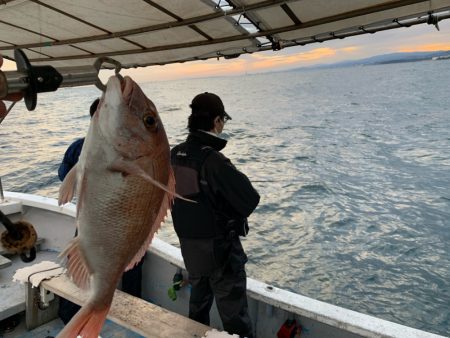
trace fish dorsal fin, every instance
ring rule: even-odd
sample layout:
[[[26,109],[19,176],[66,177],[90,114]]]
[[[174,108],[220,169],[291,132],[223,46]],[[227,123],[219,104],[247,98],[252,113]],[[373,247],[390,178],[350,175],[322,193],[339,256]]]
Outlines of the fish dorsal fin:
[[[67,258],[65,265],[67,269],[67,273],[71,278],[77,286],[83,289],[88,289],[89,285],[90,277],[91,273],[88,267],[85,259],[80,250],[80,241],[78,236],[69,242],[68,246],[60,253],[59,258]]]
[[[169,175],[168,179],[167,188],[168,192],[166,192],[163,198],[160,208],[153,224],[149,235],[142,246],[138,251],[129,264],[125,270],[127,271],[133,268],[136,264],[140,262],[142,258],[145,254],[153,238],[155,232],[160,228],[161,224],[164,220],[167,215],[167,211],[171,208],[173,201],[175,193],[175,177],[171,166],[169,166]]]
[[[129,175],[138,176],[168,193],[173,197],[175,197],[191,202],[196,203],[196,202],[185,198],[175,193],[175,189],[171,189],[167,186],[166,186],[159,182],[149,175],[134,161],[128,161],[124,159],[116,159],[108,168],[109,170],[123,173]],[[171,168],[170,169],[171,174],[169,174],[173,176],[173,172]],[[170,176],[169,178],[169,184],[170,182]]]
[[[73,167],[72,168],[65,177],[60,187],[59,192],[58,205],[62,205],[69,202],[73,199],[75,193],[77,181],[77,172],[78,164]]]

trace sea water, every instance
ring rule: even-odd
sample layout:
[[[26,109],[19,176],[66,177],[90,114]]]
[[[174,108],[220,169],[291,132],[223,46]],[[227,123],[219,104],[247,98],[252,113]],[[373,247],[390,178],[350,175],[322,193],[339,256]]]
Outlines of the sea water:
[[[158,107],[172,146],[185,139],[189,104],[195,94],[206,91],[222,96],[227,112],[234,118],[226,124],[223,136],[229,142],[223,153],[252,180],[261,197],[261,202],[249,220],[251,231],[243,241],[249,259],[247,270],[250,277],[317,299],[409,326],[444,335],[450,335],[450,79],[450,60],[272,73],[145,83],[142,88]],[[88,107],[101,93],[93,87],[79,87],[39,95],[37,109],[31,113],[25,110],[23,103],[18,104],[0,126],[0,174],[5,190],[56,197],[59,186],[57,170],[66,149],[72,141],[85,135],[89,122]],[[169,219],[159,233],[159,237],[177,246],[178,242]]]

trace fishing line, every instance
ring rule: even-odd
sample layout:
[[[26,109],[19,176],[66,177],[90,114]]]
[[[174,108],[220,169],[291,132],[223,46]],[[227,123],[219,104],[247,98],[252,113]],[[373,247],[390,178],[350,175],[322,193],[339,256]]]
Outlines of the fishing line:
[[[16,103],[16,101],[13,101],[9,107],[8,109],[7,107],[6,113],[2,116],[0,118],[0,125],[9,113]]]
[[[58,269],[64,269],[63,267],[59,266],[57,267],[51,268],[39,271],[37,271],[33,273],[31,273],[28,277],[28,283],[31,283],[31,277],[36,274],[38,274],[44,272],[50,271]]]
[[[42,11],[41,6],[42,5],[38,4],[38,8],[39,26],[39,32],[40,46],[39,51],[42,55]]]
[[[9,113],[16,103],[18,101],[13,101],[9,107],[6,112],[6,115],[5,116]],[[3,119],[3,117],[1,121],[0,119],[0,123],[1,123]]]

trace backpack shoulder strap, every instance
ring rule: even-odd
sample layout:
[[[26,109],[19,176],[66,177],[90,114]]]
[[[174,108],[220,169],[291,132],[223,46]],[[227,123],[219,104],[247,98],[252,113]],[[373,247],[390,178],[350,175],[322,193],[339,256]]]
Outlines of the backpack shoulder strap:
[[[201,150],[201,154],[202,154],[200,163],[201,163],[199,170],[199,186],[213,206],[215,205],[215,201],[213,193],[212,193],[208,183],[205,178],[205,167],[204,165],[207,159],[214,149],[215,148],[213,148],[209,146],[204,146]]]

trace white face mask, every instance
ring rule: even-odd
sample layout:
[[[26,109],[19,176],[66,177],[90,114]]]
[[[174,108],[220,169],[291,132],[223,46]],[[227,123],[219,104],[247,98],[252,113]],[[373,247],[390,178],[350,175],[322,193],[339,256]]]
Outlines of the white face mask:
[[[218,129],[218,128],[216,125],[221,123],[220,120],[221,122],[220,118],[216,118],[216,120],[214,122],[214,129],[212,131],[213,133],[217,135],[217,136],[221,134],[222,133],[218,131],[221,129]],[[219,127],[220,128],[220,125]]]

